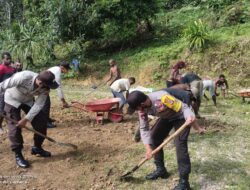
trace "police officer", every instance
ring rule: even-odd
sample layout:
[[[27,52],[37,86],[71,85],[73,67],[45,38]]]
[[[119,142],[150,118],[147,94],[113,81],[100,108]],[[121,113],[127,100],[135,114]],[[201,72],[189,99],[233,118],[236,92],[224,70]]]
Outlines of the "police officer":
[[[146,95],[139,91],[135,91],[129,94],[127,101],[131,109],[134,109],[138,111],[141,137],[146,149],[146,156],[149,160],[152,156],[152,151],[161,144],[168,135],[172,128],[178,129],[187,121],[191,123],[195,121],[195,114],[189,106],[168,93],[166,90],[160,90]],[[189,180],[189,174],[191,170],[191,165],[188,151],[188,147],[187,142],[190,130],[190,127],[186,127],[175,140],[176,148],[177,160],[180,179],[179,184],[173,189],[178,190],[183,190],[190,189]],[[164,159],[164,154],[162,148],[159,152],[154,155],[154,162],[156,166],[156,170],[145,177],[149,180],[154,180],[158,178],[168,178],[169,174],[165,166]],[[156,124],[152,129],[149,130],[148,115],[154,115],[160,117],[160,118]]]

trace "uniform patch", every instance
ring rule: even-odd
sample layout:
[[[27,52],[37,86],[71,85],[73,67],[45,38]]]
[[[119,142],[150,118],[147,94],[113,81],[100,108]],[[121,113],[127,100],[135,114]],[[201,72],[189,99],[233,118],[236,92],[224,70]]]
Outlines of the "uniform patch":
[[[181,101],[170,95],[165,95],[161,97],[161,101],[164,105],[173,110],[176,112],[177,112],[181,109],[181,105],[182,105]]]

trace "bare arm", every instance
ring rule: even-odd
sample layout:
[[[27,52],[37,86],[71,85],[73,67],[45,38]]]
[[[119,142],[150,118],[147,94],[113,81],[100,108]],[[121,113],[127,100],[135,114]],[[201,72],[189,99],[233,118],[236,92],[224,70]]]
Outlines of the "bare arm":
[[[108,82],[112,79],[113,75],[113,73],[111,69],[110,70],[110,76],[108,80],[105,82]]]

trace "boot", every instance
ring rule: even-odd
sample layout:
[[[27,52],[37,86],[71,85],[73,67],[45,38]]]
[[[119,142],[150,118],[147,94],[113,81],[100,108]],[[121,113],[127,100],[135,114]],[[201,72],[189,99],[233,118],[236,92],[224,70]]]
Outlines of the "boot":
[[[191,190],[190,185],[188,179],[188,177],[180,177],[179,182],[179,184],[173,189],[176,190]]]
[[[48,122],[52,123],[56,121],[55,119],[49,118],[48,117]]]
[[[51,153],[50,152],[38,147],[34,146],[33,146],[31,150],[31,154],[34,155],[40,155],[42,157],[51,157]]]
[[[16,151],[15,154],[16,163],[19,167],[24,168],[28,168],[29,166],[29,162],[26,160],[24,158],[21,152],[22,151]]]
[[[55,128],[57,126],[51,122],[47,122],[47,128]]]
[[[157,180],[155,179],[160,178],[167,179],[170,175],[167,171],[164,165],[164,163],[160,163],[159,161],[155,161],[156,166],[156,170],[153,172],[147,175],[146,178],[148,180]]]

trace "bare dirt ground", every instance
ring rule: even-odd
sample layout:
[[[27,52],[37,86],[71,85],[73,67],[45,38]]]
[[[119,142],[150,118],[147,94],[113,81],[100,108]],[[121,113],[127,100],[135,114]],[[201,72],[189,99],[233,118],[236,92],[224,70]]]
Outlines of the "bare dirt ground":
[[[78,146],[78,150],[75,151],[68,147],[58,146],[46,140],[43,148],[52,152],[52,158],[43,158],[34,156],[30,154],[30,149],[33,143],[32,136],[30,132],[23,130],[24,142],[24,148],[23,152],[26,159],[31,163],[31,167],[27,169],[18,168],[15,163],[14,155],[10,150],[7,134],[0,136],[0,189],[48,189],[52,190],[71,189],[96,189],[155,189],[172,189],[177,182],[178,177],[174,152],[175,150],[173,144],[169,144],[170,153],[166,157],[170,166],[171,177],[167,180],[157,180],[157,182],[149,182],[144,179],[145,174],[151,171],[154,167],[152,162],[148,162],[138,171],[134,174],[135,178],[130,181],[123,182],[119,181],[119,176],[126,171],[130,170],[134,166],[144,157],[144,149],[142,143],[135,143],[132,139],[137,126],[137,115],[126,115],[124,121],[120,123],[113,123],[105,120],[104,125],[96,124],[95,119],[95,114],[87,113],[71,108],[62,110],[54,92],[52,95],[52,118],[56,119],[57,128],[48,129],[48,136],[52,137],[58,141],[71,143]],[[208,165],[203,167],[199,165],[203,160],[206,164],[206,151],[210,151],[215,138],[222,140],[217,133],[223,133],[230,128],[230,124],[224,123],[215,118],[219,116],[215,114],[200,120],[200,123],[205,126],[209,132],[208,136],[204,135],[207,140],[202,139],[199,135],[192,133],[190,139],[190,144],[194,162],[194,177],[190,178],[195,183],[196,189],[224,189],[225,185],[224,182],[213,180],[209,182],[209,177],[214,176],[214,173],[210,174],[205,167],[212,167]],[[77,94],[72,91],[69,100],[81,100]],[[201,150],[199,146],[203,143],[207,143]],[[243,151],[235,149],[235,153]],[[101,96],[106,97],[106,94]],[[219,148],[215,147],[216,151]],[[197,151],[199,147],[200,151]]]
[[[23,152],[26,158],[31,163],[32,167],[28,169],[23,169],[16,167],[14,160],[14,155],[10,150],[9,145],[9,141],[6,134],[1,136],[1,155],[0,159],[1,165],[0,174],[2,182],[1,186],[5,189],[31,189],[34,187],[36,189],[101,189],[107,186],[112,187],[112,176],[114,172],[117,172],[115,166],[119,161],[126,159],[123,153],[130,144],[133,144],[132,136],[135,120],[127,118],[121,123],[112,123],[107,120],[104,121],[104,125],[96,124],[94,116],[90,119],[89,114],[75,110],[60,110],[59,105],[52,107],[58,111],[53,111],[53,116],[57,121],[57,128],[48,129],[48,136],[52,137],[59,141],[65,142],[69,142],[78,146],[78,150],[74,151],[67,147],[58,146],[50,142],[45,140],[44,148],[52,152],[53,156],[50,158],[43,158],[34,156],[30,154],[30,148],[33,142],[31,133],[23,130],[23,134],[25,143]]]

